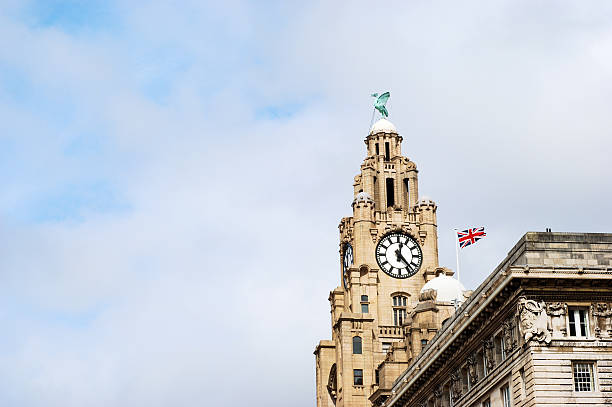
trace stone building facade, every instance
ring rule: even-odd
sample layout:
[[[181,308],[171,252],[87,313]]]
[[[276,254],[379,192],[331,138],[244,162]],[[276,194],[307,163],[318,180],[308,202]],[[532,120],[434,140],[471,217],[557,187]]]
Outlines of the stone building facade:
[[[322,340],[315,349],[317,406],[402,406],[435,407],[467,406],[492,407],[551,405],[612,405],[612,234],[528,233],[516,244],[507,257],[473,293],[464,290],[450,270],[438,265],[436,204],[428,199],[419,199],[416,164],[401,155],[401,137],[389,121],[383,119],[375,123],[366,139],[367,155],[354,182],[353,216],[341,220],[339,249],[340,285],[330,293],[332,340]]]
[[[403,373],[395,379],[389,394],[371,400],[377,406],[459,407],[466,406],[490,407],[497,406],[612,406],[612,234],[578,233],[542,233],[530,232],[523,236],[504,260],[457,311]]]

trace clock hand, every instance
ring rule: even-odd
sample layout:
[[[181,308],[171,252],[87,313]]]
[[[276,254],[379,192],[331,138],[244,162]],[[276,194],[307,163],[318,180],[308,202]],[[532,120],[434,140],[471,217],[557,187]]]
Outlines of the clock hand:
[[[401,259],[407,266],[409,263],[404,257],[401,253],[401,250],[399,249],[395,251],[399,262],[399,259]]]

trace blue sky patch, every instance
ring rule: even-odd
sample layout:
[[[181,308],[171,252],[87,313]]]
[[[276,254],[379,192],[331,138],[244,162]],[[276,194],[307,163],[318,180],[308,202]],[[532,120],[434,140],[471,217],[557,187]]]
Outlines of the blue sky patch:
[[[116,23],[110,1],[103,1],[93,0],[89,1],[77,0],[34,0],[25,8],[26,18],[30,21],[33,26],[44,27],[58,27],[68,32],[76,32],[84,30],[98,29],[115,26]]]
[[[101,181],[87,184],[75,185],[70,185],[47,194],[34,201],[29,207],[25,208],[25,212],[29,215],[30,220],[34,222],[65,221],[69,220],[78,222],[84,220],[85,216],[92,213],[103,214],[129,211],[131,207],[127,202],[121,199],[116,191],[109,183]]]
[[[263,120],[269,120],[286,119],[292,117],[299,112],[307,105],[303,102],[288,102],[288,103],[277,105],[272,105],[266,106],[256,110],[255,115],[256,119]]]

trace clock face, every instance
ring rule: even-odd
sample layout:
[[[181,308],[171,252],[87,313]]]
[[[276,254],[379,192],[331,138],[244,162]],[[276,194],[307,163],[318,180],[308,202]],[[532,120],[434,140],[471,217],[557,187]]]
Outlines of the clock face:
[[[406,278],[412,276],[419,270],[422,263],[422,250],[416,241],[411,237],[402,233],[392,233],[382,238],[379,242],[376,248],[376,258],[379,265],[384,272],[394,278]]]
[[[349,267],[353,264],[353,251],[352,246],[348,243],[347,243],[344,248],[343,261],[343,281],[345,289],[347,287],[348,275],[348,271]]]

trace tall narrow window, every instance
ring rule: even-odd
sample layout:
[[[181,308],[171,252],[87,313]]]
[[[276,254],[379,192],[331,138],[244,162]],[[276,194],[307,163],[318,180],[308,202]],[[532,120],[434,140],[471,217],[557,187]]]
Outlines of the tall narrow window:
[[[496,364],[500,363],[504,360],[505,356],[505,353],[503,347],[503,338],[501,334],[501,333],[494,336],[494,344],[495,360]]]
[[[387,204],[387,207],[392,207],[395,205],[394,194],[394,180],[391,178],[387,178],[386,181]]]
[[[389,142],[385,142],[385,159],[386,161],[390,161],[390,147]]]
[[[491,404],[490,399],[486,399],[482,404],[482,407],[491,407]]]
[[[377,142],[375,145],[375,149],[376,155],[379,155],[380,153],[379,149],[379,145]]]
[[[362,338],[358,336],[354,336],[356,337],[353,337],[353,354],[362,354]]]
[[[521,368],[519,371],[521,387],[522,395],[523,398],[526,398],[526,392],[525,373],[524,368]]]
[[[579,362],[581,363],[573,363],[574,389],[577,392],[588,392],[593,391],[593,363]]]
[[[408,208],[410,202],[409,198],[409,181],[408,177],[403,179],[404,193],[406,208]]]
[[[354,369],[354,385],[359,386],[363,386],[363,370],[361,369]]]
[[[379,188],[377,184],[377,177],[375,176],[373,177],[374,193],[374,200],[376,203],[376,205],[379,205],[380,200],[379,199],[380,195]]]
[[[368,296],[366,295],[362,295],[361,298],[361,312],[364,313],[369,313],[369,307]]]
[[[406,318],[407,296],[398,295],[393,297],[393,317],[395,326],[402,326]]]
[[[511,407],[510,391],[509,386],[508,384],[507,384],[503,386],[501,390],[502,395],[503,407]]]
[[[569,326],[569,336],[576,337],[587,337],[588,329],[588,318],[587,309],[581,308],[569,308],[568,312]]]

